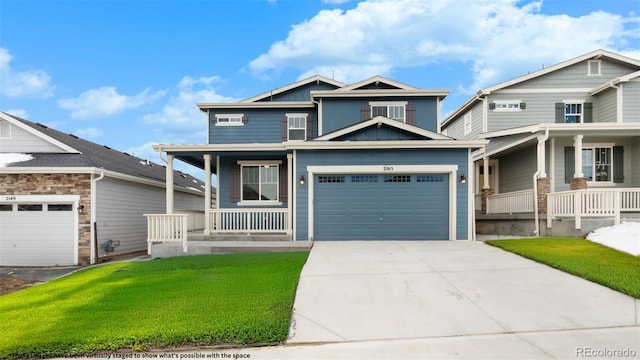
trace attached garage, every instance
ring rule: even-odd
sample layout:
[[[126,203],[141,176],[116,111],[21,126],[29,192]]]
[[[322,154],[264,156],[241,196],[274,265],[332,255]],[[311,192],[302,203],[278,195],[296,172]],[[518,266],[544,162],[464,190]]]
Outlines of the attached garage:
[[[64,196],[51,195],[47,196],[11,195],[4,195],[0,205],[0,266],[42,266],[73,265],[77,264],[78,223],[76,207],[80,196]]]
[[[447,240],[449,236],[449,218],[448,205],[449,193],[448,174],[339,174],[335,175],[317,175],[315,179],[315,240]]]

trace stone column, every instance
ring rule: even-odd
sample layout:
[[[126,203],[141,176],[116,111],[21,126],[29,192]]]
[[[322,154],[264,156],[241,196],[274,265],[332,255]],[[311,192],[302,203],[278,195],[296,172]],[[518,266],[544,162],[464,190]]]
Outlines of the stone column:
[[[570,190],[582,190],[587,189],[587,179],[583,177],[577,178],[579,177],[576,177],[570,180]]]
[[[482,215],[483,214],[487,214],[487,200],[489,196],[493,194],[493,190],[489,188],[484,188],[486,189],[482,189],[481,208]]]
[[[547,177],[544,178],[539,178],[535,181],[537,181],[537,198],[536,200],[538,204],[538,213],[547,213],[547,194],[550,193],[551,183],[551,179]]]

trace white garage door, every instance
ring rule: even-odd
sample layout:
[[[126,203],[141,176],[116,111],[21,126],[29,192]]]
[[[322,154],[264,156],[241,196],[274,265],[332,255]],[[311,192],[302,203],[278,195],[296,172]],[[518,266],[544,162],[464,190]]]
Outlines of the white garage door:
[[[46,202],[18,201],[10,203],[4,202],[0,204],[0,266],[40,266],[73,265],[77,263],[76,247],[78,227],[74,209],[74,203],[67,201],[68,197],[62,197],[58,199],[50,199]],[[21,198],[30,200],[27,196]]]

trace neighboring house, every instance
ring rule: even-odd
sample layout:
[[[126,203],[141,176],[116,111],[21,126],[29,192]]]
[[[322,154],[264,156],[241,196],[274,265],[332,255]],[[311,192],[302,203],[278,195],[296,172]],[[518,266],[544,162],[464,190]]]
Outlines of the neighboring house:
[[[143,214],[165,212],[165,167],[82,139],[5,113],[0,112],[0,163],[7,163],[4,167],[0,164],[0,266],[37,266],[89,264],[106,255],[118,255],[147,249],[147,235],[146,220]],[[203,212],[205,190],[203,182],[183,173],[176,172],[175,208],[182,210]]]
[[[477,209],[487,214],[502,214],[529,213],[536,219],[538,213],[545,213],[547,222],[541,231],[538,221],[527,229],[515,227],[513,222],[504,231],[531,233],[535,232],[561,235],[575,229],[574,233],[583,233],[610,221],[619,222],[621,218],[635,218],[640,210],[640,61],[603,50],[598,50],[575,58],[481,90],[444,120],[440,126],[445,135],[463,139],[488,139],[489,143],[486,148],[475,152],[473,158],[476,170],[474,191],[477,195]],[[478,216],[479,220],[490,220],[491,216]],[[554,230],[571,224],[571,229]],[[489,226],[486,231],[497,231]]]
[[[208,138],[202,145],[156,145],[155,149],[167,154],[170,165],[175,158],[205,169],[207,182],[215,172],[218,197],[215,208],[207,208],[206,234],[235,233],[284,233],[293,241],[329,240],[467,240],[473,238],[473,193],[465,179],[474,176],[470,152],[483,148],[486,141],[471,140],[459,141],[437,133],[441,102],[449,91],[420,89],[378,76],[349,85],[319,75],[234,103],[202,103],[197,105],[206,115]]]

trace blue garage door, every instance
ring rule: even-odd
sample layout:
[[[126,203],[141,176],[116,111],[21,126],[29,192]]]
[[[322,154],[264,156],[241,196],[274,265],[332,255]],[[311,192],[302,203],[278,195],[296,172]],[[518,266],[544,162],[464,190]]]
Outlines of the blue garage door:
[[[448,174],[411,174],[393,175],[371,174],[341,175],[316,175],[314,181],[314,204],[314,240],[449,240],[449,183]]]

